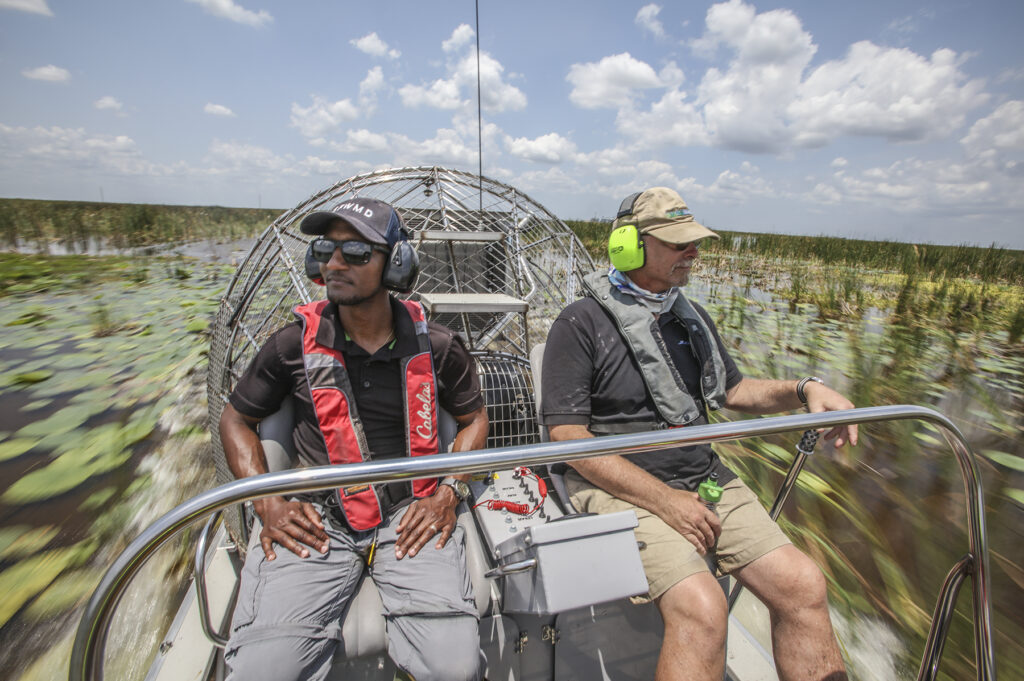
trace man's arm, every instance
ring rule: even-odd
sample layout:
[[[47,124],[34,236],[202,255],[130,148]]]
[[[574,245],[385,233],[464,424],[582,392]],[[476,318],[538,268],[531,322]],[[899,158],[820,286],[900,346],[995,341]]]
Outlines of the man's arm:
[[[456,523],[455,509],[460,501],[448,485],[440,485],[431,497],[416,500],[410,506],[396,530],[398,536],[395,546],[396,558],[401,559],[407,554],[411,559],[436,533],[441,532],[435,547],[442,550],[452,533]],[[489,424],[486,407],[482,406],[476,410],[467,414],[455,417],[458,429],[453,445],[453,452],[473,451],[485,447]],[[465,474],[452,477],[468,482],[470,476]]]
[[[618,455],[612,455],[568,462],[571,466],[592,484],[621,499],[654,513],[693,544],[699,554],[704,555],[714,544],[721,531],[721,525],[718,517],[700,502],[696,493],[680,490],[670,487],[631,462]],[[549,434],[552,441],[562,441],[595,437],[584,425],[556,425],[550,427]]]
[[[752,414],[766,414],[798,409],[803,406],[796,392],[797,381],[744,378],[727,392],[726,408]],[[844,396],[822,384],[809,380],[804,387],[808,410],[812,413],[851,409],[855,406]],[[857,425],[834,427],[825,436],[826,440],[835,438],[835,447],[842,447],[847,441],[856,446],[858,439],[858,430]]]
[[[277,558],[273,546],[274,541],[304,558],[309,556],[308,545],[324,554],[329,547],[321,516],[309,502],[290,502],[280,495],[254,500],[253,505],[262,522],[260,541],[268,561]],[[219,425],[219,431],[228,465],[236,478],[244,478],[268,472],[265,454],[257,431],[258,419],[241,414],[230,403],[225,406]]]

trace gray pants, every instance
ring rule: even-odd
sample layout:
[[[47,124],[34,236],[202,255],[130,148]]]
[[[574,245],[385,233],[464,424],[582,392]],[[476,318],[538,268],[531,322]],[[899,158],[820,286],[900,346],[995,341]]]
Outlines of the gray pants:
[[[275,561],[267,561],[256,536],[245,561],[225,659],[231,670],[228,680],[245,681],[323,680],[327,676],[342,633],[341,618],[358,587],[375,532],[351,532],[340,528],[320,507],[331,546],[325,555],[311,549],[309,558],[302,559],[290,551],[277,546]],[[398,560],[394,556],[395,529],[404,513],[402,509],[377,530],[377,545],[369,572],[380,593],[387,630],[388,653],[395,664],[418,680],[477,681],[483,674],[484,660],[479,647],[478,617],[464,555],[464,530],[458,525],[443,550],[434,549],[435,540],[429,541],[415,557]]]

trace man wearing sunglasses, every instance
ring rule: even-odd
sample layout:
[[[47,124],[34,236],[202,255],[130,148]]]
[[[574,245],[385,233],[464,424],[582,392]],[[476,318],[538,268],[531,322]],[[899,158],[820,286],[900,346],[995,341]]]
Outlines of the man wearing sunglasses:
[[[569,305],[551,326],[545,349],[542,374],[543,420],[552,440],[559,441],[708,423],[708,409],[730,408],[756,415],[805,407],[814,412],[853,408],[848,400],[812,376],[798,381],[752,379],[742,376],[705,309],[683,295],[703,239],[719,237],[694,219],[681,197],[672,189],[657,187],[630,196],[621,204],[609,241],[610,268],[585,277],[586,297]],[[710,556],[721,572],[734,576],[768,606],[771,615],[773,651],[780,680],[845,680],[845,668],[830,623],[824,578],[815,564],[789,542],[752,493],[718,457],[708,444],[627,456],[610,456],[573,462],[565,480],[573,502],[582,511],[606,513],[633,509],[640,520],[636,532],[652,598],[663,616],[665,631],[655,678],[659,681],[683,679],[720,681],[724,677],[727,600],[704,558]],[[711,477],[723,488],[715,511],[702,504],[695,490]],[[839,446],[858,441],[855,425],[825,434]]]
[[[293,439],[301,465],[312,466],[434,454],[439,450],[439,408],[454,417],[457,427],[453,451],[475,450],[485,446],[488,421],[473,360],[459,338],[446,327],[426,321],[421,305],[392,297],[387,290],[409,291],[419,268],[400,216],[390,205],[373,199],[354,198],[303,218],[301,231],[314,237],[307,256],[318,269],[306,273],[325,284],[327,300],[295,307],[296,321],[271,335],[233,391],[221,419],[220,432],[229,466],[238,478],[265,473],[268,465],[256,430],[260,420],[276,412],[289,395],[296,411]],[[253,503],[263,525],[247,556],[225,659],[235,680],[323,679],[328,674],[340,635],[341,620],[364,572],[376,582],[387,624],[388,652],[395,664],[419,681],[433,679],[477,681],[482,674],[477,611],[465,563],[462,528],[456,524],[455,507],[469,494],[465,476],[349,488],[292,497],[268,497]]]

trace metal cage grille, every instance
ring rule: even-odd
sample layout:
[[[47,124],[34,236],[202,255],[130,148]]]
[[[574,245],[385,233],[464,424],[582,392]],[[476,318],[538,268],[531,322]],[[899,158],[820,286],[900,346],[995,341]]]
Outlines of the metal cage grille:
[[[528,358],[530,346],[543,341],[554,316],[580,292],[580,278],[595,268],[593,262],[571,230],[549,211],[512,186],[465,172],[437,167],[419,167],[378,171],[351,177],[314,195],[282,215],[259,236],[230,283],[216,317],[211,345],[208,382],[209,424],[214,435],[228,395],[270,333],[293,320],[293,306],[323,297],[322,289],[306,277],[303,261],[309,238],[297,229],[303,217],[316,210],[326,210],[355,196],[374,198],[394,205],[404,220],[420,258],[420,276],[410,299],[437,294],[456,294],[457,299],[500,295],[522,303],[521,309],[435,312],[429,316],[460,334],[476,358],[491,423],[488,447],[537,442],[537,423]],[[218,436],[212,438],[219,482],[232,480]]]

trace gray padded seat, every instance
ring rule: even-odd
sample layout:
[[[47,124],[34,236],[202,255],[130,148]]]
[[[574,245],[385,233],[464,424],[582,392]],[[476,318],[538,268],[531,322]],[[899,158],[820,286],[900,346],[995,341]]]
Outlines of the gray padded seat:
[[[349,658],[386,653],[386,630],[382,603],[375,584],[364,576],[357,592],[343,617],[341,646],[338,655]],[[288,470],[296,465],[297,457],[292,438],[294,418],[291,398],[286,398],[278,412],[262,420],[258,428],[270,471]],[[483,553],[484,549],[470,512],[463,504],[457,521],[465,531],[467,565],[474,588],[474,593],[478,614],[483,617],[489,610],[491,594],[490,585],[483,573],[488,569]],[[449,449],[454,440],[457,427],[454,417],[440,409],[439,418],[439,434],[445,449]],[[258,517],[251,532],[258,537]]]

